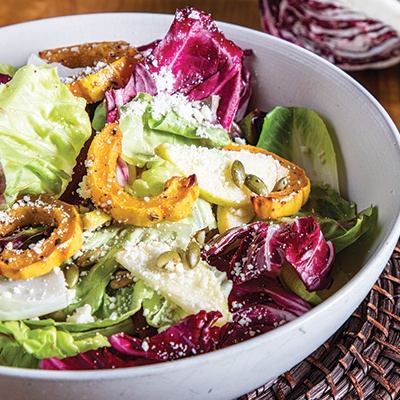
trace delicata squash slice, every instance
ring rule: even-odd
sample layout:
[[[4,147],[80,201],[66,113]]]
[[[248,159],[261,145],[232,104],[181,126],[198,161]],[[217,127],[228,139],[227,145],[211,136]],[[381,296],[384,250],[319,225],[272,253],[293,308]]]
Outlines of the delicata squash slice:
[[[94,73],[75,80],[67,84],[68,87],[75,96],[82,97],[89,103],[95,103],[103,100],[105,96],[105,92],[113,88],[119,88],[126,85],[138,60],[137,58],[126,56],[124,56]]]
[[[107,125],[92,141],[88,154],[88,163],[87,182],[94,204],[99,208],[110,214],[117,221],[138,226],[149,226],[161,221],[166,220],[174,222],[186,218],[192,210],[195,200],[200,196],[196,176],[192,175],[188,177],[174,176],[165,183],[164,190],[161,194],[146,198],[135,197],[126,192],[118,183],[116,179],[116,171],[117,161],[122,152],[122,134],[117,123]]]
[[[89,71],[84,70],[85,74],[79,75],[70,83],[66,84],[75,96],[84,97],[88,103],[95,103],[104,99],[105,92],[112,88],[117,88],[125,86],[129,79],[137,62],[144,58],[134,47],[123,41],[117,41],[115,42],[100,42],[86,43],[77,45],[46,50],[39,52],[39,57],[49,62],[54,62],[59,63],[69,68],[82,68],[89,67]],[[98,66],[104,64],[104,68],[98,69]],[[96,68],[90,73],[90,67]]]
[[[6,237],[18,229],[30,226],[50,226],[54,228],[49,237],[42,240],[24,250],[5,247],[0,253],[0,274],[9,278],[17,280],[25,280],[30,278],[44,275],[60,265],[82,248],[82,225],[80,217],[75,207],[56,199],[49,195],[28,195],[16,201],[8,210],[0,211],[0,237]]]
[[[272,156],[279,161],[279,163],[289,171],[286,180],[286,185],[280,189],[275,189],[265,196],[261,195],[255,195],[251,196],[251,200],[255,214],[259,219],[277,219],[295,214],[308,200],[311,188],[310,181],[305,172],[302,168],[264,149],[250,145],[242,145],[232,144],[222,148],[225,150],[236,151],[247,150],[253,153],[261,153]]]
[[[43,50],[38,53],[39,57],[51,63],[59,63],[69,68],[77,68],[81,67],[94,66],[96,63],[101,62],[109,64],[125,56],[135,57],[139,52],[125,41],[105,41],[103,42],[89,42],[71,46],[67,46],[51,49]]]

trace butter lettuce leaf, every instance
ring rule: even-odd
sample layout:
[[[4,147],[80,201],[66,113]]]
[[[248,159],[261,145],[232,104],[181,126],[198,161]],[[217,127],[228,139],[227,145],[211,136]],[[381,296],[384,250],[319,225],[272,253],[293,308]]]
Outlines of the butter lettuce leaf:
[[[183,103],[183,97],[161,97],[140,93],[133,100],[121,107],[119,124],[124,136],[123,143],[123,157],[128,161],[133,160],[145,162],[154,158],[154,148],[163,143],[195,145],[208,145],[214,147],[221,147],[231,142],[228,132],[220,126],[211,124],[202,118],[200,105],[193,103]]]
[[[2,141],[0,148],[0,159],[4,172],[6,184],[5,198],[8,207],[18,195],[27,194],[49,193],[58,196],[62,194],[71,179],[77,156],[84,144],[91,134],[91,126],[88,114],[85,110],[86,100],[74,96],[66,86],[62,84],[54,67],[44,65],[40,66],[26,65],[17,71],[11,80],[6,84],[0,86],[0,134]]]
[[[330,134],[324,121],[317,113],[310,109],[299,107],[288,107],[278,106],[268,112],[264,119],[262,130],[257,145],[282,157],[298,165],[304,169],[311,182],[320,181],[326,182],[337,191],[339,191],[339,185],[336,155],[333,143]]]
[[[49,325],[44,327],[30,327],[26,321],[8,321],[0,323],[0,365],[34,368],[38,366],[37,360],[51,356],[62,358],[78,354],[78,353],[109,345],[107,338],[98,332],[94,333],[90,336],[84,333],[73,333],[63,330],[59,330],[54,326]]]
[[[14,75],[17,70],[17,68],[9,64],[5,63],[0,63],[0,74],[7,75],[11,77],[14,76]]]

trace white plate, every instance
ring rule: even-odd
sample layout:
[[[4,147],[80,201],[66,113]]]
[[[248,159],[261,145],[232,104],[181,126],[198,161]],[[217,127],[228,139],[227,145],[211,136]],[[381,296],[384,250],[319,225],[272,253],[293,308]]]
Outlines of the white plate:
[[[254,54],[249,67],[254,73],[254,104],[265,111],[276,105],[309,107],[320,113],[334,131],[340,166],[341,193],[357,202],[360,210],[373,204],[379,208],[379,220],[374,240],[363,240],[341,260],[342,266],[351,265],[360,269],[359,273],[347,284],[322,304],[298,319],[271,332],[234,346],[208,354],[167,363],[126,369],[95,371],[47,371],[0,367],[0,394],[5,399],[112,399],[231,399],[250,391],[274,378],[302,360],[334,333],[363,299],[379,276],[392,252],[400,233],[400,180],[394,175],[400,172],[399,135],[394,124],[376,100],[344,72],[309,52],[284,41],[246,28],[219,23],[225,35],[243,48],[253,49]],[[126,40],[135,45],[144,44],[165,35],[173,17],[168,15],[130,13],[115,13],[71,16],[37,21],[0,28],[0,61],[20,66],[24,64],[29,54],[42,49],[76,44],[89,41],[114,40]]]

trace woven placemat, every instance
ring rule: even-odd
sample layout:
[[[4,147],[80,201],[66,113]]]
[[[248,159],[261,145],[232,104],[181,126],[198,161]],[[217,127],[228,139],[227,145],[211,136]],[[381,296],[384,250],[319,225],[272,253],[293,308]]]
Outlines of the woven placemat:
[[[341,328],[328,340],[307,358],[281,376],[258,389],[240,398],[239,400],[345,400],[356,399],[365,400],[369,399],[390,400],[400,399],[400,240],[385,269],[378,280],[362,303]]]

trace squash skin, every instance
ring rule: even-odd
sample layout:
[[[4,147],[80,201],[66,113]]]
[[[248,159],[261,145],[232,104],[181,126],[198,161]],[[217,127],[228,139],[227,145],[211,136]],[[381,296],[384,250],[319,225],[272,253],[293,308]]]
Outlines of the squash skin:
[[[288,169],[288,184],[283,190],[270,192],[267,196],[251,196],[251,200],[256,216],[261,219],[269,219],[273,220],[292,215],[299,211],[302,206],[306,203],[309,197],[311,188],[310,181],[305,172],[302,168],[275,154],[264,149],[250,145],[242,145],[230,144],[222,149],[234,151],[247,150],[254,153],[262,153],[274,157],[284,167]]]
[[[0,223],[0,237],[4,237],[21,227],[32,225],[54,226],[54,230],[49,237],[35,247],[23,251],[5,248],[0,252],[0,274],[12,279],[23,280],[43,275],[58,267],[66,260],[81,249],[83,240],[82,235],[82,224],[79,214],[74,206],[60,201],[49,195],[44,194],[26,196],[28,201],[21,199],[16,201],[15,205],[4,212],[4,217]]]
[[[89,149],[87,161],[88,168],[87,177],[88,187],[90,191],[92,200],[97,207],[108,213],[116,220],[123,223],[139,226],[150,226],[163,220],[176,221],[186,218],[192,210],[195,201],[199,195],[199,190],[196,176],[182,177],[174,176],[165,183],[164,191],[159,195],[146,198],[139,198],[129,194],[117,183],[116,176],[117,160],[122,151],[122,135],[117,122],[107,125],[93,140]]]

